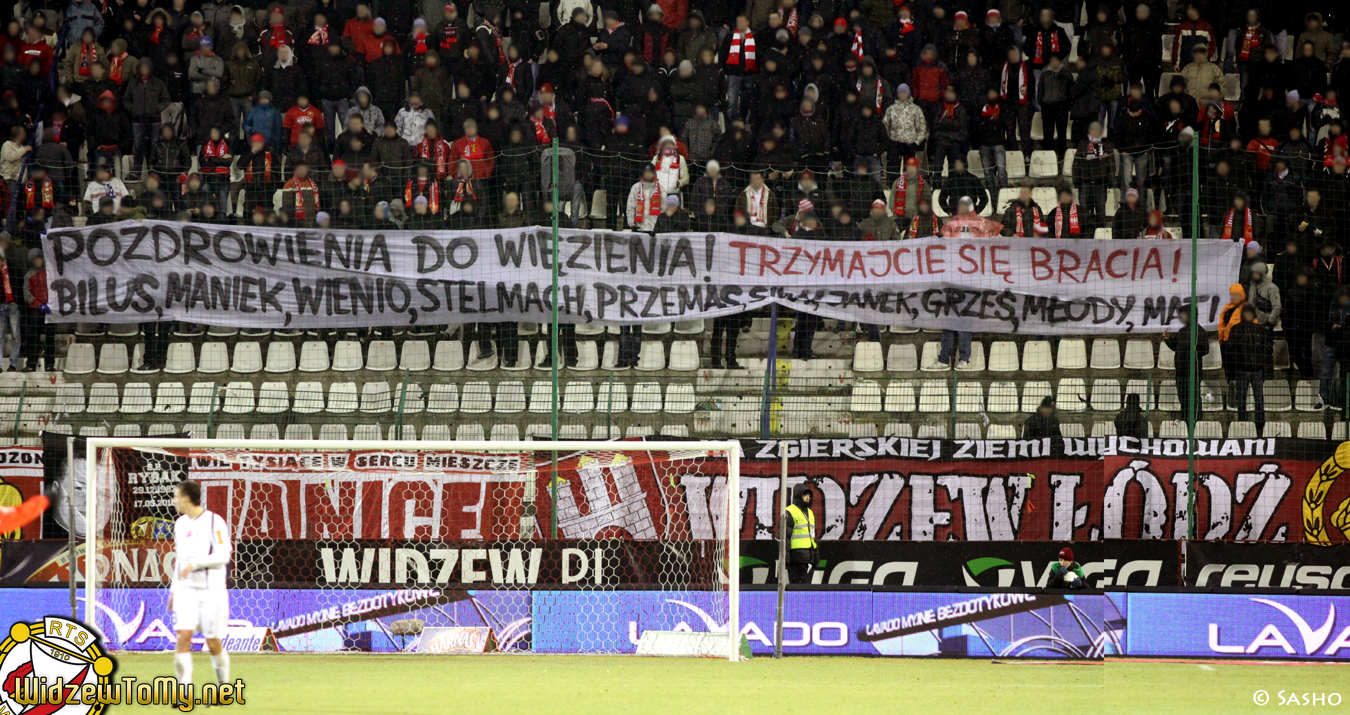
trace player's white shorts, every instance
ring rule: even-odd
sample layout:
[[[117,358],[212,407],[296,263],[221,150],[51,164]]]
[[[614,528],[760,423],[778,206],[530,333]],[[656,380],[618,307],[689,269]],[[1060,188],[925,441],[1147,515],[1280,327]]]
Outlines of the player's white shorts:
[[[201,589],[182,589],[173,593],[173,614],[175,631],[187,630],[201,633],[204,637],[214,639],[223,637],[228,621],[228,591]]]

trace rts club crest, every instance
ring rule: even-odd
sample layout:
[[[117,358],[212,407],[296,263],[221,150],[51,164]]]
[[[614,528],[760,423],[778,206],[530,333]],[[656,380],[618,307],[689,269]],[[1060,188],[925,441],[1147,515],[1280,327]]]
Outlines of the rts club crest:
[[[65,618],[49,616],[36,623],[17,622],[10,627],[7,638],[0,644],[0,715],[99,715],[106,705],[85,702],[79,691],[87,686],[108,688],[116,663],[102,647],[96,634],[84,624]],[[34,704],[34,686],[43,688],[42,704]],[[60,679],[64,693],[53,703],[54,687]]]

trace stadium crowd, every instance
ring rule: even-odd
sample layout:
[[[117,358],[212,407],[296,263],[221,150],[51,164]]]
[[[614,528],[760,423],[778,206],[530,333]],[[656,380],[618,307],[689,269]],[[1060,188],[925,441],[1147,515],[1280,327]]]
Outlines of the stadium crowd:
[[[143,217],[238,225],[414,229],[520,227],[551,221],[554,174],[566,225],[662,232],[693,230],[835,239],[891,240],[942,234],[1092,238],[1105,228],[1116,238],[1171,238],[1198,204],[1204,237],[1245,242],[1248,257],[1233,294],[1264,325],[1284,327],[1297,368],[1310,374],[1339,341],[1341,322],[1326,314],[1344,280],[1339,239],[1350,216],[1347,138],[1337,99],[1350,89],[1350,52],[1310,4],[1295,2],[1106,3],[943,0],[655,0],[557,0],[541,8],[540,0],[289,0],[284,3],[198,4],[191,0],[23,0],[0,38],[0,162],[13,282],[28,286],[25,254],[48,228]],[[1024,166],[1049,155],[1053,198],[1038,204]],[[5,300],[22,305],[39,333],[45,300],[6,285]],[[944,363],[965,337],[944,338]]]

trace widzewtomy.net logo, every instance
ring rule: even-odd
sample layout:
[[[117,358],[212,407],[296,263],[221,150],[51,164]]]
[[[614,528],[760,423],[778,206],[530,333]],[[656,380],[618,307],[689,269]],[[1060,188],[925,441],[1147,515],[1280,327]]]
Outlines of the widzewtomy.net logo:
[[[205,703],[224,705],[244,702],[244,684],[240,679],[231,684],[206,684],[197,693],[192,684],[179,684],[174,678],[162,677],[141,683],[132,677],[115,678],[116,662],[103,648],[95,632],[82,622],[49,615],[40,622],[12,624],[4,641],[0,643],[0,715],[101,715],[109,705],[173,705],[185,713]]]

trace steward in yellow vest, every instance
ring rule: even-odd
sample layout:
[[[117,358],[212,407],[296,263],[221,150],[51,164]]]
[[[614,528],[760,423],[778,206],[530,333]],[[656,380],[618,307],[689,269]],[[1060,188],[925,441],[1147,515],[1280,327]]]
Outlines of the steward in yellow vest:
[[[782,518],[789,528],[788,560],[787,569],[790,583],[797,584],[810,583],[811,572],[817,562],[817,544],[815,539],[816,529],[815,517],[810,507],[813,499],[809,483],[800,483],[793,488],[792,501]]]

